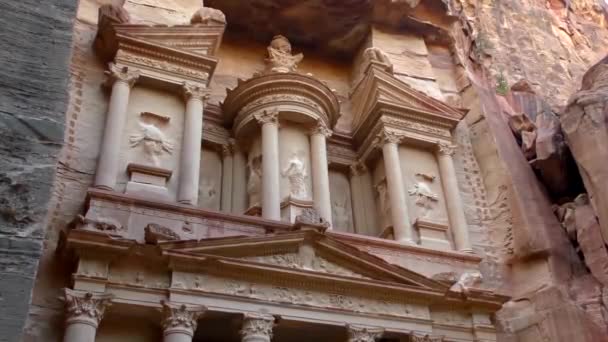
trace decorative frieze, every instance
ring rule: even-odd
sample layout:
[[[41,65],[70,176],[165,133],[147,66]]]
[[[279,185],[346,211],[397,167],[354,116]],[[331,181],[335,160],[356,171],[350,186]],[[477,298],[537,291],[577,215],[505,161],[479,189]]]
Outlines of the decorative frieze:
[[[347,326],[348,334],[348,342],[374,342],[378,339],[381,338],[384,332],[384,329],[380,328],[363,327],[359,326],[349,325]]]
[[[102,320],[105,310],[111,303],[113,296],[110,294],[96,294],[89,292],[85,292],[77,291],[66,288],[64,290],[64,300],[66,312],[66,323],[67,325],[78,323],[91,325],[96,328]]]
[[[410,342],[443,342],[444,340],[444,336],[434,336],[427,334],[420,334],[412,333],[410,336]]]

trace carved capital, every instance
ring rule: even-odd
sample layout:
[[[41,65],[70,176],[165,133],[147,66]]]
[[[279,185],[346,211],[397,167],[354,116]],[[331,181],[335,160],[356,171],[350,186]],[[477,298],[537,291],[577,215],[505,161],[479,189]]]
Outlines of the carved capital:
[[[368,172],[368,170],[365,164],[361,161],[357,161],[357,162],[351,164],[350,166],[350,170],[351,176],[359,176],[367,172]]]
[[[405,134],[397,132],[388,130],[382,130],[375,138],[374,143],[375,147],[381,148],[383,145],[391,143],[395,144],[399,144],[403,139]]]
[[[260,125],[263,125],[269,123],[277,124],[278,122],[278,111],[275,110],[275,111],[268,112],[270,111],[263,111],[262,113],[258,113],[254,115],[254,117]]]
[[[197,326],[197,320],[207,309],[203,306],[187,306],[184,304],[175,304],[161,301],[162,307],[162,319],[161,324],[165,335],[174,332],[179,332],[193,336]]]
[[[333,133],[333,131],[326,126],[323,122],[319,121],[310,131],[311,136],[312,135],[319,134],[325,136],[325,138],[330,138]]]
[[[134,85],[138,79],[140,75],[140,70],[130,68],[126,66],[120,67],[113,63],[109,63],[107,72],[105,70],[106,80],[105,84],[108,86],[112,86],[116,82],[125,82],[130,88]]]
[[[381,338],[385,330],[381,328],[359,327],[361,326],[347,325],[348,333],[348,342],[374,342],[378,339]]]
[[[240,333],[244,340],[247,338],[255,337],[259,336],[269,340],[271,340],[273,335],[273,330],[275,319],[272,315],[261,314],[253,313],[246,313],[243,320],[243,326]]]
[[[64,296],[63,300],[65,304],[66,314],[66,324],[80,323],[92,325],[96,328],[102,319],[106,308],[110,305],[113,295],[109,294],[95,294],[88,292],[81,292],[65,288]]]
[[[183,89],[185,100],[196,99],[200,100],[204,102],[209,98],[208,90],[204,85],[188,82],[183,82]]]
[[[413,332],[410,336],[410,342],[443,342],[444,340],[444,336],[432,336],[428,334],[419,335],[414,333]]]
[[[233,139],[230,139],[228,142],[221,145],[221,152],[224,158],[225,157],[232,156],[235,150],[236,146]]]
[[[456,146],[455,145],[442,142],[438,142],[437,145],[437,153],[440,155],[454,156],[456,150]]]

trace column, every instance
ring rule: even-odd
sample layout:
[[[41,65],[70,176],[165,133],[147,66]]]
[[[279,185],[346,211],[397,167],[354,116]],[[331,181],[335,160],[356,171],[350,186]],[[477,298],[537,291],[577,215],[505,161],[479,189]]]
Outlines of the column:
[[[453,235],[456,249],[463,252],[472,253],[473,251],[470,244],[468,228],[459,192],[457,177],[452,157],[455,151],[455,146],[442,143],[439,143],[437,149],[437,156],[441,180],[446,200],[446,204],[448,215],[449,224]]]
[[[127,67],[119,67],[113,63],[110,63],[109,70],[105,72],[108,77],[107,84],[111,86],[111,92],[99,156],[94,184],[95,187],[107,190],[114,190],[116,183],[121,145],[123,138],[123,131],[127,115],[127,110],[130,94],[130,90],[137,80],[139,76],[139,71],[130,69]]]
[[[359,326],[347,325],[348,335],[348,342],[375,342],[376,340],[381,338],[385,330],[381,328],[369,327],[363,327]]]
[[[232,197],[233,175],[233,147],[234,143],[231,138],[230,141],[222,146],[222,179],[221,202],[221,210],[228,213],[232,212]]]
[[[391,207],[391,218],[395,240],[402,242],[414,244],[413,234],[408,212],[404,186],[398,150],[398,145],[402,137],[394,132],[384,131],[379,136],[382,147],[383,157],[385,168],[389,199]]]
[[[273,329],[275,318],[271,315],[253,313],[248,313],[244,315],[242,330],[241,328],[240,332],[242,342],[270,342],[273,334]]]
[[[280,185],[278,135],[278,112],[269,112],[265,111],[262,113],[256,114],[255,118],[262,127],[262,217],[267,219],[276,220],[280,220],[280,194],[279,187]]]
[[[320,216],[326,220],[331,226],[332,220],[332,213],[329,182],[327,154],[326,140],[333,133],[323,123],[319,122],[311,131],[311,163],[312,173],[313,199],[314,207]]]
[[[232,212],[236,214],[243,214],[247,209],[248,198],[247,195],[247,165],[246,158],[244,153],[236,141],[233,145],[233,171],[232,204]]]
[[[105,309],[110,303],[113,296],[108,294],[95,294],[87,292],[81,292],[65,288],[64,298],[66,313],[66,324],[63,342],[94,342],[98,326],[103,317]]]
[[[206,88],[202,85],[185,82],[183,86],[184,93],[186,100],[186,107],[181,155],[179,184],[178,191],[178,202],[185,204],[198,205],[198,198],[200,171],[200,162],[202,138],[204,101],[208,97]]]
[[[206,310],[206,308],[202,306],[187,306],[183,304],[174,304],[163,301],[161,301],[162,307],[162,318],[163,342],[191,342],[195,333],[198,319]]]

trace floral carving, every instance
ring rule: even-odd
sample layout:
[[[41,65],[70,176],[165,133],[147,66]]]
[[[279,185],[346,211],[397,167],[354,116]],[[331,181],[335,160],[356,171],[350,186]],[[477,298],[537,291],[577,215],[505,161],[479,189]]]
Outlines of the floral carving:
[[[164,153],[172,154],[173,148],[173,144],[171,140],[165,137],[164,133],[155,125],[152,123],[139,122],[141,133],[135,133],[131,135],[129,140],[131,147],[136,147],[142,144],[144,153],[149,163],[156,167],[160,166],[160,161],[159,157]]]
[[[203,85],[195,83],[189,82],[184,82],[183,85],[184,97],[185,95],[186,99],[194,98],[202,100],[206,100],[209,98],[208,89]]]
[[[350,167],[350,172],[352,176],[359,176],[368,172],[368,170],[365,164],[361,161],[357,161],[357,162],[351,164]]]
[[[382,145],[389,144],[389,143],[394,144],[399,144],[402,140],[404,138],[404,134],[403,133],[395,132],[396,131],[383,130],[382,132],[378,133],[374,140],[374,145],[377,145],[378,147],[382,147]]]
[[[268,111],[264,110],[262,113],[258,113],[254,115],[254,118],[262,125],[271,123],[273,124],[277,124],[278,120],[278,111]]]
[[[282,176],[288,178],[290,187],[290,194],[293,198],[300,199],[306,199],[308,195],[306,187],[306,180],[308,177],[305,165],[301,157],[303,155],[303,151],[299,153],[294,153],[290,159],[289,158],[288,164],[282,172]]]
[[[84,293],[66,288],[65,290],[63,299],[66,306],[67,318],[67,323],[83,320],[96,326],[99,324],[103,317],[106,308],[110,305],[113,295],[109,294],[95,294],[88,292]]]
[[[347,325],[348,333],[348,342],[374,342],[378,339],[381,338],[385,330],[381,328],[376,328],[362,327],[351,325]]]
[[[246,338],[257,337],[265,337],[269,342],[272,338],[275,318],[271,315],[259,314],[253,313],[246,313],[243,322],[243,326],[240,333],[244,341]]]
[[[190,306],[174,304],[162,301],[162,319],[161,323],[164,331],[166,332],[174,330],[179,330],[189,332],[191,335],[196,330],[197,320],[206,310],[206,308],[202,306]]]
[[[196,79],[205,80],[209,79],[209,73],[204,71],[200,71],[174,64],[165,60],[158,60],[147,57],[145,57],[119,51],[117,57],[118,58],[123,59],[127,61],[145,66],[164,71],[168,73],[181,74],[181,75],[191,77]]]
[[[281,35],[276,35],[272,40],[270,44],[267,48],[268,55],[265,61],[267,65],[266,72],[278,72],[280,73],[295,72],[298,64],[303,58],[303,54],[292,55],[292,50],[291,45],[287,38]]]
[[[333,133],[324,123],[320,122],[318,124],[311,129],[310,134],[313,135],[319,134],[324,136],[326,138],[330,138]]]
[[[104,72],[107,78],[106,83],[107,85],[111,85],[118,81],[126,83],[130,87],[132,87],[138,79],[140,75],[140,71],[130,68],[126,66],[120,67],[114,63],[108,63],[108,70]]]
[[[440,155],[454,156],[453,155],[455,154],[456,146],[455,145],[439,142],[437,145],[437,150]]]

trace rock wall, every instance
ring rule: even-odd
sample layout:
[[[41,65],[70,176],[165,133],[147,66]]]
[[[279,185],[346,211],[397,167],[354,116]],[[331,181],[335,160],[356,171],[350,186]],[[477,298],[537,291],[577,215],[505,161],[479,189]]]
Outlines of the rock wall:
[[[1,0],[0,5],[0,66],[0,172],[0,341],[19,341],[25,321],[47,224],[50,219],[46,214],[50,203],[57,158],[64,141],[64,126],[67,103],[67,91],[74,16],[76,11],[77,0],[62,0],[41,2],[37,0],[25,0],[21,1]]]

